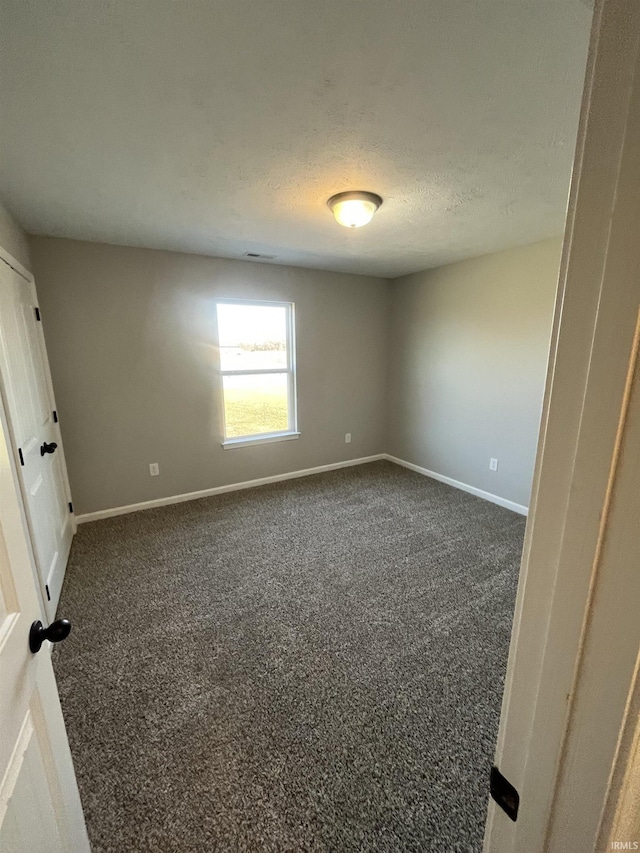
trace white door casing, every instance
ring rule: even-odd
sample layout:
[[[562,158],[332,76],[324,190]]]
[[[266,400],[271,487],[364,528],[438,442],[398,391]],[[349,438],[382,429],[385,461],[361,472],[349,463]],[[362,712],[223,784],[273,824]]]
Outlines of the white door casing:
[[[595,675],[585,664],[594,625],[602,615],[605,543],[618,535],[610,525],[611,497],[630,457],[619,457],[640,298],[640,97],[640,4],[635,0],[604,0],[596,4],[565,238],[538,455],[520,579],[495,764],[520,793],[520,813],[515,823],[490,802],[484,849],[490,853],[586,853],[598,849],[598,832],[637,650],[636,633],[628,630],[616,636],[619,646],[618,665],[602,668],[604,657],[594,658],[602,667],[590,686],[601,683],[609,692],[586,754],[581,737],[589,728],[584,695],[585,679]],[[619,603],[628,605],[638,592],[625,581],[627,566],[619,562],[614,568]]]
[[[611,850],[608,828],[601,825],[617,755],[620,732],[624,733],[628,708],[634,695],[640,638],[640,619],[637,614],[640,598],[640,412],[640,311],[637,330],[629,365],[629,380],[620,419],[620,428],[612,465],[607,499],[602,516],[599,541],[581,644],[581,653],[577,668],[546,841],[547,849],[554,851]],[[640,849],[640,834],[611,837],[611,841],[634,846],[626,849]],[[634,832],[630,827],[619,826],[618,832]]]
[[[14,452],[16,456],[28,521],[35,554],[41,593],[48,620],[54,619],[74,530],[74,523],[59,426],[54,415],[55,407],[47,360],[33,279],[29,279],[0,259],[0,387],[5,402]],[[57,445],[54,452],[41,455],[41,448],[45,443],[50,447]]]
[[[624,839],[637,839],[637,849],[640,849],[640,653],[636,665],[634,684],[628,698],[624,724],[621,729],[616,758],[610,780],[608,795],[600,828],[599,844],[603,849],[614,850],[613,842],[619,842]]]
[[[40,850],[49,853],[89,853],[89,844],[51,663],[51,645],[46,641],[39,653],[33,656],[28,647],[29,627],[34,620],[45,618],[35,584],[35,566],[20,489],[18,473],[8,434],[8,424],[3,404],[0,399],[0,685],[0,849],[5,853],[33,853]]]

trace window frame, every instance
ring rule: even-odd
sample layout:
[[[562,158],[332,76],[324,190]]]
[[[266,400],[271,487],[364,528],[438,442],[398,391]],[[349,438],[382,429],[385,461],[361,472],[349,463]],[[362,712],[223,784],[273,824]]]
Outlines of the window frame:
[[[215,299],[215,316],[218,351],[218,364],[219,384],[222,406],[222,448],[227,449],[297,439],[300,435],[298,426],[296,368],[295,335],[295,303],[291,301],[267,300],[244,298],[221,297]],[[218,305],[233,305],[249,307],[284,308],[286,312],[286,347],[287,363],[285,368],[275,368],[240,370],[224,370],[222,367]],[[262,374],[287,374],[288,410],[288,425],[286,430],[233,437],[227,437],[226,411],[224,389],[224,376],[256,376]]]

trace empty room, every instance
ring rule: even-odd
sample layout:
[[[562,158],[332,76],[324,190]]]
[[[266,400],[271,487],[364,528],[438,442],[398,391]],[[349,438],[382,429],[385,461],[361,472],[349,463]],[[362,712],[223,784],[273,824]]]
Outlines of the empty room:
[[[576,795],[556,756],[569,755],[581,729],[568,723],[567,697],[586,703],[576,661],[589,650],[589,589],[556,582],[570,560],[550,554],[578,540],[589,518],[575,501],[591,496],[594,530],[599,529],[612,493],[612,467],[592,467],[559,439],[611,441],[587,458],[619,459],[634,330],[619,323],[618,354],[578,324],[610,322],[601,298],[574,295],[573,287],[606,287],[604,257],[615,250],[614,215],[630,132],[634,49],[622,0],[546,2],[493,0],[182,0],[0,0],[0,361],[1,419],[0,660],[1,674],[0,846],[6,853],[111,851],[415,851],[587,851],[553,840],[570,825],[548,816]],[[597,358],[611,395],[611,428],[586,430]],[[624,742],[622,717],[610,705],[611,744]],[[516,756],[524,747],[551,768],[548,777]],[[535,749],[546,711],[550,752]],[[575,517],[573,538],[555,526]],[[558,566],[556,581],[536,566]],[[615,303],[630,325],[635,312]]]

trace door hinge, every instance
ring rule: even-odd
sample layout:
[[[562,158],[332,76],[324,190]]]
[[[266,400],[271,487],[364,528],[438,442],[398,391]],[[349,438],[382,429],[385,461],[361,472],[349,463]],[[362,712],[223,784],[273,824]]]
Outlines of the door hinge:
[[[515,787],[501,774],[497,767],[492,766],[490,776],[490,792],[491,796],[513,822],[517,820],[519,805],[519,794]]]
[[[58,415],[56,410],[53,410],[53,419],[55,423],[58,423]]]
[[[69,502],[68,504],[70,514],[71,513],[73,513],[73,506],[72,502]]]
[[[21,448],[18,448],[19,457],[21,466],[25,466],[23,454]]]
[[[35,311],[36,320],[39,321],[41,321],[41,317],[39,307],[36,306],[34,309]]]
[[[45,588],[48,601],[52,600],[51,599],[49,588],[47,584],[45,584]]]

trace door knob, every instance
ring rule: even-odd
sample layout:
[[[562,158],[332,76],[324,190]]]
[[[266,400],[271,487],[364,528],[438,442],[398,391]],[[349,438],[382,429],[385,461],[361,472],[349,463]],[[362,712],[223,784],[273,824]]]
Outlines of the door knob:
[[[40,449],[41,457],[48,453],[51,454],[55,452],[57,445],[55,442],[48,443],[44,442]]]
[[[69,620],[65,619],[58,619],[45,628],[42,624],[40,620],[34,621],[31,626],[29,634],[29,648],[32,653],[37,653],[40,649],[44,640],[48,640],[53,643],[59,642],[65,639],[69,634],[71,630],[71,624]]]

